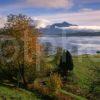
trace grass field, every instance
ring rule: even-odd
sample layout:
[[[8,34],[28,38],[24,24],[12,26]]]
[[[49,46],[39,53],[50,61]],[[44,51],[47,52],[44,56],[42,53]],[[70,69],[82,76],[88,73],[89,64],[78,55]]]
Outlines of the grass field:
[[[99,85],[100,81],[100,77],[99,79],[100,75],[100,55],[81,55],[83,56],[78,56],[78,59],[76,56],[74,59],[74,66],[75,64],[74,68],[75,66],[74,71],[74,77],[77,77],[76,78],[76,80],[74,79],[76,82],[81,88],[81,90],[84,96],[92,95],[90,96],[91,98],[89,99],[94,100],[99,100],[100,88],[100,83]]]

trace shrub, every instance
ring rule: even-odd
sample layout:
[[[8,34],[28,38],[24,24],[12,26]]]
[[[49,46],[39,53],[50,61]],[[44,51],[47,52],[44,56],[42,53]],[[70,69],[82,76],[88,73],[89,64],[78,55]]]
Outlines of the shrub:
[[[57,92],[60,88],[61,90],[62,84],[62,83],[60,75],[56,73],[53,73],[55,74],[50,75],[50,77],[47,82],[47,86],[54,92]]]
[[[34,82],[34,89],[37,90],[44,95],[48,95],[53,92],[46,86],[45,86],[42,84],[40,79],[36,79]]]

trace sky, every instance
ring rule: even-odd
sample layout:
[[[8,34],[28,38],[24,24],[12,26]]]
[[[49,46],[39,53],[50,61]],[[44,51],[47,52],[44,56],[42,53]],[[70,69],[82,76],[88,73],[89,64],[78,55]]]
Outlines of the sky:
[[[10,14],[17,14],[21,13],[31,17],[35,20],[40,24],[45,26],[47,24],[51,24],[57,22],[61,22],[65,21],[70,23],[85,26],[100,26],[100,0],[0,0],[0,27],[4,27],[3,26],[6,21],[6,16]]]

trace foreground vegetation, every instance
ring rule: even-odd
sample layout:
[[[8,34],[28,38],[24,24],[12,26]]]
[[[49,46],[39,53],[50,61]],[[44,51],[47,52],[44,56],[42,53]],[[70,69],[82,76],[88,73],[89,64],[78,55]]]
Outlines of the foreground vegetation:
[[[99,75],[98,71],[100,70],[100,62],[94,62],[93,61],[94,65],[89,61],[90,60],[88,59],[92,57],[96,57],[98,58],[100,57],[99,55],[97,56],[93,55],[95,56],[87,55],[82,55],[84,56],[78,56],[73,58],[74,60],[74,71],[69,74],[66,82],[63,86],[62,89],[59,89],[57,95],[55,92],[51,93],[52,94],[46,93],[50,90],[45,90],[45,87],[43,86],[40,87],[39,85],[40,85],[39,81],[36,80],[44,80],[45,78],[46,77],[39,78],[35,80],[35,81],[38,86],[33,87],[32,83],[29,88],[31,88],[31,92],[28,90],[23,89],[19,88],[16,86],[11,88],[9,84],[8,83],[8,87],[6,84],[4,85],[1,84],[0,87],[0,94],[1,98],[4,97],[5,97],[9,100],[9,98],[13,98],[13,97],[17,99],[15,100],[20,100],[17,98],[21,98],[21,100],[34,100],[30,98],[34,98],[36,100],[40,99],[44,99],[45,100],[45,98],[41,97],[41,95],[45,96],[46,95],[51,98],[51,100],[53,99],[52,98],[60,97],[57,99],[62,100],[64,99],[58,99],[61,98],[67,98],[64,100],[67,100],[69,97],[69,100],[99,100],[100,86],[98,83],[99,83]],[[34,93],[35,90],[36,92],[38,89],[39,94],[37,94],[37,92]],[[87,56],[90,57],[88,58],[87,57]],[[79,60],[83,59],[82,60],[82,61]],[[11,84],[13,85],[12,82]],[[33,89],[34,91],[32,91]],[[36,96],[38,95],[38,97]],[[51,86],[52,88],[52,85]]]

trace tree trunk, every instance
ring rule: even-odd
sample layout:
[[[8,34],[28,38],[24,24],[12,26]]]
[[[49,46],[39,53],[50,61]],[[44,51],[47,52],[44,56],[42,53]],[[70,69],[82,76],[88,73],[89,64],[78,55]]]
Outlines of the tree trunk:
[[[19,70],[21,75],[22,81],[25,87],[27,87],[27,83],[25,77],[25,73],[24,75],[25,71],[24,73],[25,68],[24,70],[24,64],[20,64],[22,65],[19,65]]]

